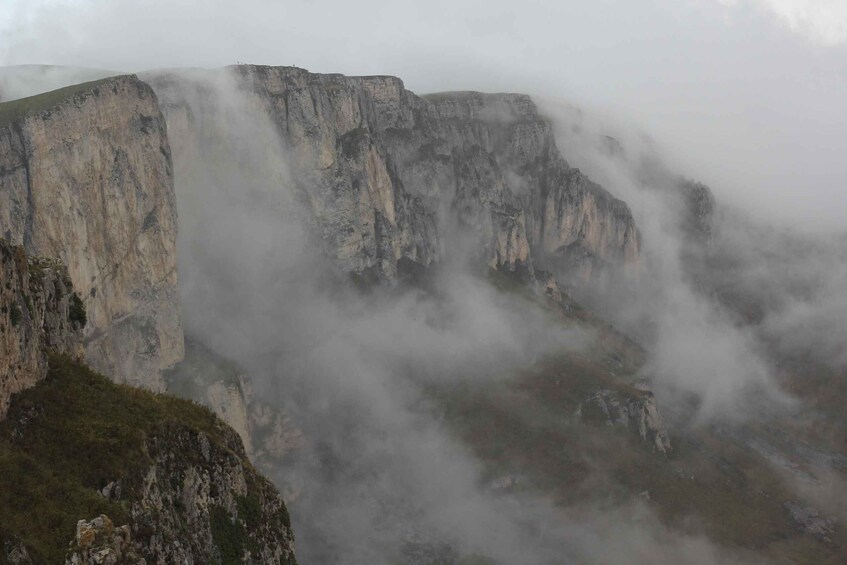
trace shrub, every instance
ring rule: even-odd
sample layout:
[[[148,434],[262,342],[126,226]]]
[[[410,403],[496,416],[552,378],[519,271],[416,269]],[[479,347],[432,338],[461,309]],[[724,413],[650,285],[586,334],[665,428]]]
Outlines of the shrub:
[[[13,327],[16,327],[22,318],[22,311],[17,303],[13,303],[10,308],[10,320]]]
[[[83,327],[87,324],[87,316],[84,304],[75,291],[70,299],[69,310],[69,320],[78,324]]]

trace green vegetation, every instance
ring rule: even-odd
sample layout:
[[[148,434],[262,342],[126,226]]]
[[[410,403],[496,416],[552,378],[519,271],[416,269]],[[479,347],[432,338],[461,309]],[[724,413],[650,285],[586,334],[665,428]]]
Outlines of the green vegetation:
[[[704,432],[694,435],[673,435],[674,449],[667,457],[652,453],[648,446],[626,428],[606,426],[605,419],[587,417],[584,401],[592,382],[604,387],[612,383],[608,373],[604,379],[593,363],[561,356],[507,380],[493,383],[468,381],[442,385],[429,393],[444,416],[445,425],[484,462],[487,479],[494,480],[505,475],[519,475],[523,480],[512,488],[546,494],[562,506],[594,504],[600,492],[607,507],[623,506],[643,492],[649,493],[651,508],[668,527],[693,535],[705,532],[710,539],[722,545],[739,549],[756,548],[773,557],[784,551],[820,557],[798,562],[811,563],[836,562],[834,546],[821,543],[797,530],[782,504],[792,496],[778,475],[756,454]],[[583,418],[573,416],[582,401]]]
[[[22,318],[22,311],[17,303],[12,303],[10,307],[10,320],[13,327],[16,327]]]
[[[800,563],[843,563],[847,537],[840,529],[825,541],[803,532],[793,522],[784,504],[797,496],[784,476],[754,451],[707,428],[692,429],[670,428],[674,448],[667,456],[656,454],[636,434],[622,426],[608,426],[607,417],[585,402],[596,388],[614,390],[623,398],[633,398],[645,394],[632,386],[640,363],[627,361],[633,345],[577,306],[562,311],[562,324],[594,330],[600,343],[577,351],[556,351],[526,367],[493,380],[462,379],[460,374],[426,387],[426,393],[448,429],[482,461],[485,481],[495,481],[509,475],[520,477],[509,489],[549,496],[557,505],[579,507],[598,504],[598,493],[604,508],[626,507],[633,499],[648,504],[659,520],[672,530],[694,535],[706,534],[711,541],[739,552],[752,551],[774,561]],[[544,300],[507,273],[491,272],[488,281],[498,289],[530,303]]]
[[[36,562],[60,563],[79,519],[106,513],[117,524],[127,523],[129,508],[124,495],[119,502],[109,501],[96,492],[112,481],[120,480],[124,494],[135,492],[151,460],[145,449],[148,437],[161,437],[182,428],[206,432],[212,442],[222,441],[224,426],[209,410],[186,401],[116,384],[66,356],[51,356],[49,374],[40,384],[14,397],[7,417],[0,425],[0,474],[3,478],[3,487],[0,491],[0,545],[15,537],[25,543]]]
[[[82,328],[87,324],[87,316],[84,304],[76,292],[74,292],[70,299],[69,308],[69,320],[80,325]]]
[[[37,95],[7,102],[0,103],[0,127],[6,126],[27,116],[51,109],[66,100],[94,90],[101,85],[107,82],[112,78],[98,80],[74,85]]]
[[[31,317],[34,313],[34,306],[31,298],[28,294],[24,293],[23,296],[24,302]]]
[[[353,158],[357,156],[363,143],[365,143],[369,135],[367,128],[356,128],[342,135],[339,141],[341,147],[342,155],[348,158]]]
[[[232,519],[226,509],[215,504],[211,509],[210,523],[213,541],[220,551],[221,565],[228,565],[242,563],[241,559],[250,541],[243,521]]]

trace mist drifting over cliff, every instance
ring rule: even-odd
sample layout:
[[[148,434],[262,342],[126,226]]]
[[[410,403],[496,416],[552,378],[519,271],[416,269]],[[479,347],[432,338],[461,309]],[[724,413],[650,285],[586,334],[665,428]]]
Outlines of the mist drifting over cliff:
[[[175,180],[182,221],[179,256],[186,330],[248,369],[261,396],[284,408],[307,437],[306,447],[276,472],[298,494],[289,505],[298,530],[298,557],[304,562],[327,563],[412,562],[477,555],[503,563],[616,562],[631,559],[673,564],[684,557],[694,563],[716,563],[723,555],[704,540],[670,533],[637,501],[604,512],[590,507],[562,511],[536,495],[506,496],[491,492],[474,457],[445,428],[436,407],[421,389],[446,380],[497,381],[516,368],[554,349],[581,349],[587,339],[579,330],[565,331],[533,306],[495,292],[458,256],[434,283],[435,293],[412,289],[363,294],[344,286],[339,272],[309,245],[308,216],[290,178],[286,159],[290,157],[262,103],[239,85],[235,70],[150,73],[146,75],[167,111],[174,152]],[[607,530],[616,532],[614,541],[598,542]]]
[[[655,352],[654,369],[659,380],[695,393],[703,399],[703,411],[733,411],[745,402],[744,389],[769,393],[777,403],[790,402],[772,378],[777,370],[764,342],[789,352],[803,351],[830,367],[844,367],[844,357],[833,344],[847,338],[843,301],[832,291],[847,283],[844,272],[844,235],[837,232],[826,236],[812,235],[754,219],[750,214],[711,196],[698,196],[700,209],[692,211],[690,193],[704,188],[683,176],[657,143],[641,130],[559,101],[544,100],[541,108],[557,125],[557,138],[569,160],[606,186],[614,186],[617,193],[631,205],[644,241],[646,267],[637,289],[605,289],[589,301]]]
[[[635,122],[671,152],[680,169],[715,188],[723,199],[745,206],[760,218],[812,229],[838,229],[847,210],[843,189],[847,175],[839,151],[847,123],[842,97],[844,90],[845,14],[839,2],[826,0],[644,1],[611,7],[608,3],[534,1],[519,7],[506,2],[491,2],[483,9],[470,2],[390,3],[374,0],[354,5],[333,5],[330,18],[321,5],[253,0],[238,4],[156,0],[148,2],[71,0],[28,2],[12,0],[0,16],[0,65],[39,64],[78,66],[134,72],[152,68],[217,67],[240,62],[301,66],[316,72],[340,72],[353,75],[390,74],[403,77],[410,88],[418,93],[451,90],[516,91],[544,96],[557,95],[610,116]]]
[[[561,352],[588,358],[597,328],[562,325],[537,303],[495,289],[476,260],[483,236],[461,228],[456,193],[435,194],[436,174],[405,185],[413,196],[437,200],[413,231],[381,232],[390,222],[378,214],[369,222],[374,241],[361,243],[369,272],[399,274],[401,270],[376,252],[402,247],[433,270],[413,285],[350,277],[345,267],[360,259],[344,229],[332,230],[314,218],[321,190],[334,195],[346,189],[342,179],[306,191],[294,179],[300,148],[286,142],[272,113],[276,99],[245,87],[244,70],[219,68],[235,62],[294,64],[316,71],[400,75],[412,91],[427,92],[462,90],[529,92],[550,124],[563,159],[624,203],[637,229],[638,267],[585,281],[551,259],[545,265],[572,295],[645,349],[638,378],[649,382],[674,436],[719,428],[721,435],[784,471],[788,499],[807,492],[825,511],[840,512],[843,458],[817,446],[798,455],[760,430],[812,411],[798,396],[798,367],[813,366],[842,384],[847,362],[847,240],[843,234],[847,205],[842,149],[847,122],[842,96],[845,43],[811,11],[774,11],[772,2],[650,2],[612,7],[603,2],[485,6],[367,2],[326,8],[255,1],[211,6],[191,2],[19,4],[1,23],[0,64],[45,63],[77,67],[11,68],[0,74],[0,101],[111,74],[88,67],[136,72],[154,88],[168,125],[179,219],[178,260],[183,324],[188,334],[246,369],[261,399],[284,412],[307,440],[270,474],[287,489],[301,563],[701,563],[756,562],[707,539],[696,520],[673,529],[651,502],[649,490],[631,493],[604,475],[586,488],[601,494],[589,501],[546,493],[543,487],[501,488],[527,480],[519,472],[497,475],[447,421],[443,385],[495,388],[517,373]],[[515,205],[529,199],[525,177],[503,175]],[[533,430],[553,429],[545,413],[522,413],[518,422]],[[505,245],[513,268],[528,258],[510,231]],[[326,178],[335,145],[313,149]],[[515,119],[507,105],[480,120],[506,124]],[[567,423],[580,418],[588,397],[579,397],[577,409],[555,414]],[[671,456],[668,465],[690,485],[700,481]],[[360,132],[345,139],[351,161],[362,145]],[[388,167],[380,178],[394,184],[403,172]],[[407,233],[430,235],[428,221],[436,233],[422,245]],[[579,464],[602,469],[602,463],[581,454]],[[684,448],[706,451],[699,436]],[[321,128],[317,114],[303,129]],[[602,441],[586,431],[585,445]],[[455,148],[436,155],[443,163]]]

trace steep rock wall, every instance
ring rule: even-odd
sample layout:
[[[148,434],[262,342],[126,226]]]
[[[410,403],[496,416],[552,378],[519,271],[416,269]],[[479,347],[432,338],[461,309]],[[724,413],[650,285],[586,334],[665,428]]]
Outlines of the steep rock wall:
[[[568,165],[557,149],[551,127],[528,96],[512,94],[451,93],[420,97],[405,89],[401,80],[393,77],[352,77],[316,74],[293,67],[238,66],[218,72],[230,74],[255,111],[266,113],[279,131],[291,177],[325,249],[343,268],[371,279],[392,280],[409,260],[425,267],[450,255],[465,254],[489,266],[531,277],[536,266],[572,264],[574,273],[589,277],[593,264],[631,265],[638,260],[638,233],[628,207]],[[186,81],[177,73],[154,73],[145,77],[157,92],[175,138],[191,135],[192,128],[203,119],[204,107],[186,99]]]
[[[176,242],[176,214],[170,151],[163,119],[153,90],[133,76],[123,76],[76,86],[0,105],[0,235],[23,246],[31,253],[58,258],[66,264],[71,278],[84,302],[89,322],[85,330],[85,355],[93,367],[114,378],[158,390],[164,389],[160,371],[183,358],[182,333],[177,303]]]
[[[47,351],[78,355],[82,353],[82,328],[85,323],[79,299],[74,292],[65,267],[52,260],[28,257],[22,248],[13,246],[0,239],[0,421],[4,418],[12,395],[33,386],[45,377],[47,370]]]

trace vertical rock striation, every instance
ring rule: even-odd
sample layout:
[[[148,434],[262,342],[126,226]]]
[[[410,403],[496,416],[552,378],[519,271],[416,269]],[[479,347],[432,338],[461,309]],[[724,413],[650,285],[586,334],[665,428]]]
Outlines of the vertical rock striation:
[[[551,126],[528,96],[516,94],[447,93],[420,97],[405,89],[401,79],[386,76],[356,77],[316,74],[294,67],[241,66],[221,71],[232,75],[249,106],[269,117],[279,131],[293,187],[304,205],[326,252],[343,268],[369,280],[393,280],[405,266],[426,266],[456,255],[531,279],[536,267],[566,266],[571,273],[588,278],[596,265],[631,265],[639,259],[639,237],[628,206],[569,166],[556,147]],[[190,137],[192,126],[203,120],[203,98],[189,100],[185,80],[177,73],[154,73],[146,78],[160,97],[173,134]]]
[[[182,332],[177,302],[176,243],[176,214],[170,151],[163,118],[153,90],[133,76],[123,76],[75,86],[0,105],[0,235],[25,247],[29,253],[59,258],[67,265],[70,276],[84,303],[88,321],[85,331],[85,353],[90,365],[114,378],[160,391],[164,387],[160,371],[183,358]]]

